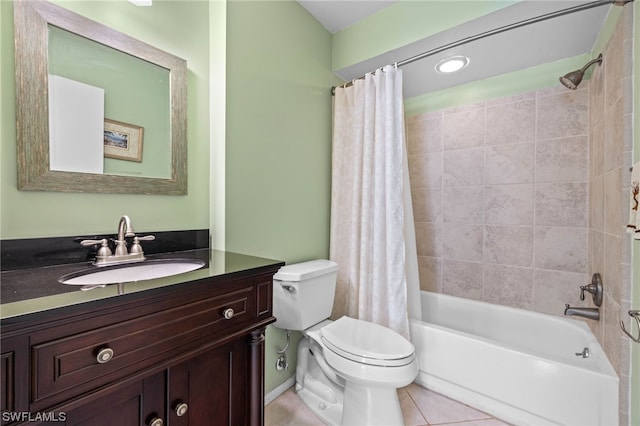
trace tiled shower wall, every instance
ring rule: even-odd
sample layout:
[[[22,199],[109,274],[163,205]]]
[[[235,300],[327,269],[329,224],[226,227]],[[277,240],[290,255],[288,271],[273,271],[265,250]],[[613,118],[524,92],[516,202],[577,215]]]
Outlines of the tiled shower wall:
[[[588,83],[573,92],[563,88],[553,88],[410,117],[407,124],[409,164],[421,283],[423,289],[553,314],[562,314],[566,303],[579,306],[579,286],[588,283],[588,173],[589,97]]]
[[[632,7],[625,7],[617,27],[603,53],[604,58],[603,65],[595,70],[590,81],[590,194],[589,208],[590,238],[590,272],[601,272],[604,285],[605,293],[600,322],[590,324],[620,378],[620,424],[628,424],[629,410],[630,340],[620,332],[619,322],[624,319],[630,328],[629,317],[626,313],[631,307],[631,240],[625,229],[628,220],[630,171],[633,155],[632,54],[633,18]]]
[[[422,289],[562,316],[566,302],[574,306],[593,306],[589,301],[579,301],[579,286],[589,283],[593,272],[602,273],[605,290],[600,322],[588,321],[620,378],[620,425],[628,424],[629,340],[623,337],[618,324],[630,306],[631,244],[624,228],[628,210],[627,190],[632,152],[632,7],[627,7],[604,53],[604,64],[596,68],[591,81],[584,81],[576,92],[559,85],[538,91],[407,117],[409,166],[419,262],[420,284]]]

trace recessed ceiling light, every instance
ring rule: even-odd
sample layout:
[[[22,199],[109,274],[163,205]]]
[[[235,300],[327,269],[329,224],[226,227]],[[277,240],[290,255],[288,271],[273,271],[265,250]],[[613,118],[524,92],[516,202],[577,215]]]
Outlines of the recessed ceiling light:
[[[443,73],[450,73],[458,71],[466,67],[469,63],[469,58],[462,56],[455,56],[443,59],[438,62],[435,67],[436,71]]]
[[[129,0],[129,2],[130,2],[137,6],[152,6],[152,0]]]

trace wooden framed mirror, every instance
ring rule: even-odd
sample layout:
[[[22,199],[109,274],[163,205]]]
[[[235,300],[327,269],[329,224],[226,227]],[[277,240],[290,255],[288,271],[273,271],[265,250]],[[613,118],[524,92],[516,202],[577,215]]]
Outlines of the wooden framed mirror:
[[[54,4],[41,0],[17,0],[14,4],[15,53],[18,186],[20,190],[177,195],[187,194],[187,148],[186,121],[187,90],[186,85],[187,61]],[[105,51],[101,64],[90,66],[101,66],[108,69],[104,74],[116,74],[115,81],[124,83],[97,83],[82,81],[85,76],[101,74],[83,66],[68,66],[71,70],[76,69],[77,75],[70,79],[73,84],[97,86],[104,94],[104,116],[105,126],[98,135],[98,144],[101,150],[108,144],[107,130],[143,151],[125,155],[104,155],[105,161],[122,162],[112,170],[80,172],[60,166],[56,159],[52,168],[52,148],[50,144],[54,127],[62,127],[51,116],[59,110],[53,100],[52,81],[58,79],[59,75],[50,75],[56,63],[65,64],[70,60],[66,57],[57,61],[50,56],[56,45],[67,46],[74,37],[82,48],[68,50]],[[147,172],[153,161],[166,162],[166,172]],[[151,117],[135,118],[133,111],[148,112],[150,105],[160,111]],[[155,92],[140,91],[146,81],[160,81]],[[120,69],[120,77],[110,68],[120,62],[127,63],[125,70]],[[63,136],[75,130],[74,123],[63,127]],[[145,140],[142,145],[142,128]]]

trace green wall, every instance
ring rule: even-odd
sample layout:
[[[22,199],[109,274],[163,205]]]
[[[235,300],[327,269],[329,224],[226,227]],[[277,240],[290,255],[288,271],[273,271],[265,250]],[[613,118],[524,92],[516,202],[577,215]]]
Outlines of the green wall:
[[[13,28],[13,2],[0,0],[0,41],[1,54],[0,76],[1,120],[0,137],[0,238],[7,239],[74,235],[115,232],[119,216],[129,214],[137,231],[208,228],[210,217],[209,153],[210,148],[210,72],[209,3],[196,1],[155,1],[153,7],[137,7],[125,0],[111,1],[55,1],[64,7],[187,60],[188,72],[188,157],[189,193],[185,196],[164,196],[17,191],[17,179],[15,129],[15,102]]]
[[[331,35],[295,1],[232,1],[227,3],[227,113],[226,132],[226,250],[279,259],[290,263],[316,258],[327,258],[329,249],[330,184],[331,172],[331,119],[332,107],[331,86],[339,82],[330,69]],[[267,334],[266,363],[266,392],[270,391],[283,382],[295,371],[295,344],[289,351],[291,368],[281,373],[275,370],[275,349],[284,345],[285,337],[281,330],[269,327]]]

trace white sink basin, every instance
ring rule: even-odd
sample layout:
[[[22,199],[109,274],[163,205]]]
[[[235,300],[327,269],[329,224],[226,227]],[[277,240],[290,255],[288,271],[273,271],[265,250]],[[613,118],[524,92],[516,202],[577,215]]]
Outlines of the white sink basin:
[[[181,274],[201,268],[206,263],[200,260],[190,259],[169,259],[165,260],[149,260],[139,263],[119,265],[96,268],[71,273],[63,276],[57,280],[61,283],[71,285],[103,286],[109,284],[113,284],[139,281],[165,277]]]

